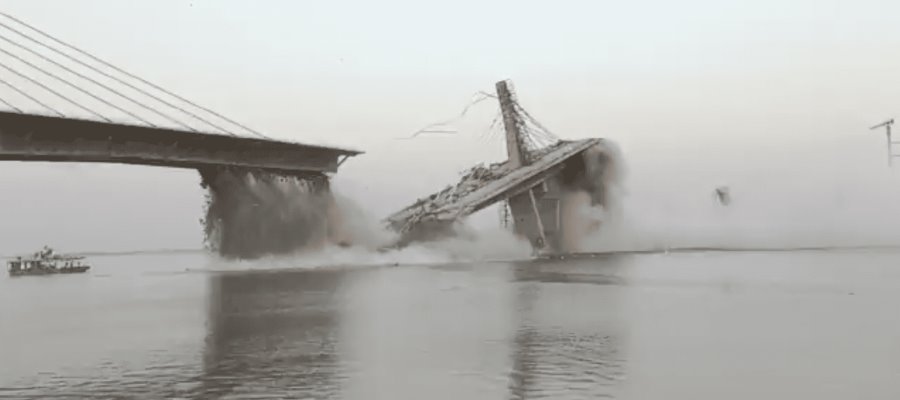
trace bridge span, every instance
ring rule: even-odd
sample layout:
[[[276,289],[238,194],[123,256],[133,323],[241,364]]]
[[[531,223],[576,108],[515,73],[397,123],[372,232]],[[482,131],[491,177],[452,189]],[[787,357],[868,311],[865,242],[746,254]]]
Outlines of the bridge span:
[[[301,176],[307,174],[336,172],[339,164],[348,157],[358,155],[359,151],[295,143],[272,138],[144,79],[0,10],[0,161],[50,161],[118,163],[201,169],[220,168],[243,168]]]
[[[263,171],[295,176],[337,172],[338,166],[350,156],[359,155],[359,151],[265,139],[183,131],[171,129],[112,123],[0,111],[0,161],[94,162],[132,164],[192,169],[233,168]]]
[[[194,169],[199,172],[201,185],[208,190],[206,214],[203,220],[208,248],[224,256],[250,258],[267,254],[292,252],[307,246],[346,240],[336,237],[335,203],[329,185],[329,178],[347,158],[358,155],[360,151],[277,140],[161,87],[0,10],[0,161],[113,163]]]

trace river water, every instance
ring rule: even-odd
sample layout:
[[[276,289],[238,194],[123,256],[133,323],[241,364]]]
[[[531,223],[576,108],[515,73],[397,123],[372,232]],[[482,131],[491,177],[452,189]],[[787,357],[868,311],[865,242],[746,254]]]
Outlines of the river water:
[[[93,257],[94,269],[85,275],[0,278],[0,398],[244,399],[601,399],[900,399],[900,251],[849,251],[709,252],[603,256],[561,261],[333,268],[292,268],[284,260],[271,270],[264,263],[224,265],[199,253]]]

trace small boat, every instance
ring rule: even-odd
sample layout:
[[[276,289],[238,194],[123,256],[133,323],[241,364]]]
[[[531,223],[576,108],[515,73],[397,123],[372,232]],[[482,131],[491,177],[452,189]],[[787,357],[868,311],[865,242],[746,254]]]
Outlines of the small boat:
[[[17,257],[7,262],[10,276],[35,275],[65,274],[72,273],[83,273],[90,269],[89,265],[83,263],[84,257],[63,255],[55,254],[51,248],[45,246],[42,250],[27,257]]]

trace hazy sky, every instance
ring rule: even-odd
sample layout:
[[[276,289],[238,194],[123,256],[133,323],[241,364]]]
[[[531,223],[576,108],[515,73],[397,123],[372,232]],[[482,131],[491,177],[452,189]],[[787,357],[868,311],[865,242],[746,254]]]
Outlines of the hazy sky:
[[[899,182],[885,172],[883,137],[866,129],[900,111],[900,23],[900,3],[888,1],[555,1],[436,1],[230,1],[2,0],[1,9],[158,84],[274,136],[299,141],[352,146],[368,153],[346,163],[337,179],[341,191],[361,200],[378,217],[454,180],[460,170],[476,162],[503,157],[502,143],[482,138],[497,108],[492,102],[481,103],[459,126],[460,134],[398,141],[422,126],[457,114],[477,90],[491,90],[496,80],[512,78],[524,107],[563,138],[607,137],[620,144],[628,161],[629,186],[635,201],[658,210],[703,199],[716,184],[733,184],[736,191],[765,192],[772,188],[817,195],[843,190],[877,190]],[[202,197],[195,172],[143,167],[6,163],[0,166],[0,254],[21,251],[45,242],[74,249],[199,247]],[[888,194],[875,196],[889,204],[898,199]]]

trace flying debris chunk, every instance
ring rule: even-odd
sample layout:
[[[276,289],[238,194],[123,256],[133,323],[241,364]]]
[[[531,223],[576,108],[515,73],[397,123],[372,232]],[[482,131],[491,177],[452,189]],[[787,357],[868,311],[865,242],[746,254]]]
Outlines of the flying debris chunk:
[[[731,201],[730,189],[726,186],[721,186],[715,189],[715,195],[717,200],[721,205],[726,206],[730,205]]]

